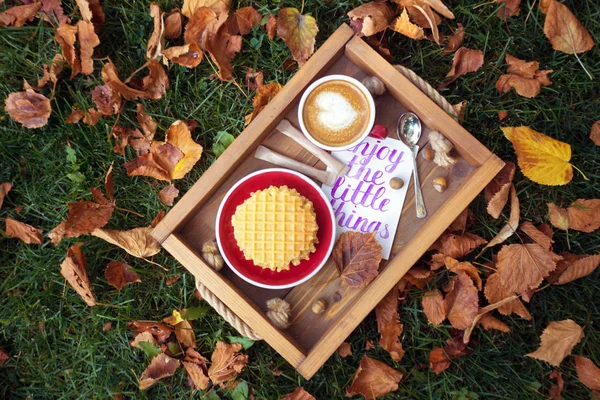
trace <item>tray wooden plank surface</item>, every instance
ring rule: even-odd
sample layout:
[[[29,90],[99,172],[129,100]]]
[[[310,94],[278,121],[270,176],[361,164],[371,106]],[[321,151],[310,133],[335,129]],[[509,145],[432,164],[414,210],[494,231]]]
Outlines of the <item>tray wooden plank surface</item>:
[[[152,233],[183,265],[195,275],[235,313],[241,317],[304,376],[309,379],[345,339],[456,217],[499,171],[503,163],[359,38],[354,37],[351,29],[343,24],[330,38],[178,203]],[[202,244],[214,237],[215,220],[219,204],[230,187],[247,173],[274,166],[253,157],[253,152],[259,144],[309,165],[326,169],[320,161],[293,141],[274,129],[283,117],[297,127],[297,105],[303,89],[319,77],[335,73],[352,76],[360,80],[367,75],[376,75],[386,83],[388,93],[376,99],[376,122],[387,126],[391,135],[395,133],[397,117],[408,109],[418,114],[425,126],[420,145],[425,145],[430,128],[439,130],[454,143],[459,161],[448,171],[419,156],[418,167],[428,218],[416,219],[413,184],[411,180],[389,261],[383,261],[380,266],[380,275],[365,288],[355,289],[341,286],[335,267],[331,259],[316,276],[295,288],[279,290],[262,289],[248,284],[226,267],[218,274],[208,267],[199,256]],[[265,318],[266,300],[274,297],[284,298],[292,305],[291,326],[285,331],[278,330]],[[435,191],[431,181],[438,176],[447,176],[449,186],[442,194]],[[311,306],[317,299],[325,299],[329,305],[325,312],[319,315],[312,313]]]

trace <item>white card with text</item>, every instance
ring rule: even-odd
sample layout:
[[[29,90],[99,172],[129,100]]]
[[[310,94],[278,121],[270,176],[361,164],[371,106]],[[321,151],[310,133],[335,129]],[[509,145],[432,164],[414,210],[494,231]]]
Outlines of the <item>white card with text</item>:
[[[383,260],[389,258],[393,242],[413,170],[410,149],[400,141],[392,138],[380,139],[369,137],[349,150],[335,151],[330,154],[351,167],[345,177],[339,177],[333,187],[322,185],[322,189],[329,198],[335,214],[337,238],[345,231],[374,232],[378,241],[382,247]],[[405,185],[400,189],[393,189],[390,185],[390,180],[395,177],[402,179]]]

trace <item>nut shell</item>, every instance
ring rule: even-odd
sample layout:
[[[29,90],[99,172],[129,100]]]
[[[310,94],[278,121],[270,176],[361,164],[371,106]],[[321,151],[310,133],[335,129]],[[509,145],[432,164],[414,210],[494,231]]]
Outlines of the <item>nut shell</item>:
[[[312,312],[316,314],[321,314],[327,307],[327,303],[325,300],[321,299],[312,304]]]
[[[224,264],[224,260],[221,255],[218,248],[217,242],[213,239],[204,243],[202,247],[201,252],[202,257],[206,262],[210,266],[217,272],[223,268]]]
[[[432,161],[434,158],[435,153],[431,146],[426,146],[421,153],[423,158],[429,161]]]
[[[400,178],[396,177],[392,177],[394,178],[391,178],[389,183],[391,188],[396,190],[401,189],[404,185],[404,181]]]
[[[363,79],[361,83],[362,83],[373,96],[378,96],[383,94],[386,90],[385,84],[377,77],[373,76],[368,76]]]
[[[443,192],[447,187],[447,181],[445,177],[435,177],[432,182],[434,189],[438,191],[439,192]]]

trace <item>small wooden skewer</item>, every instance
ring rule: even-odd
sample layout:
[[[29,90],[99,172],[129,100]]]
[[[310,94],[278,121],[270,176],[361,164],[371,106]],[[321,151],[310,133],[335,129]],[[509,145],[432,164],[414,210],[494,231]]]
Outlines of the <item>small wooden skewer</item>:
[[[326,151],[320,148],[306,138],[302,132],[297,129],[286,119],[282,119],[277,126],[276,129],[282,133],[295,141],[318,158],[330,168],[334,174],[338,177],[346,175],[350,168],[345,164],[338,160]]]
[[[282,167],[288,168],[301,173],[317,180],[329,186],[334,186],[337,176],[333,173],[325,170],[321,170],[305,164],[276,152],[269,149],[264,146],[260,145],[256,148],[255,156],[256,158],[275,164]]]

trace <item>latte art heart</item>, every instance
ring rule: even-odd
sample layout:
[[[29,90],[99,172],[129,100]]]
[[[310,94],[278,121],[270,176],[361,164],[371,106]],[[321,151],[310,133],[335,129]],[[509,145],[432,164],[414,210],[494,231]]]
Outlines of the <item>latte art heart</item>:
[[[345,97],[338,93],[329,91],[326,91],[319,93],[315,100],[315,103],[319,111],[317,117],[322,125],[332,130],[337,131],[347,128],[352,125],[358,116],[358,112],[354,109],[352,105]]]

